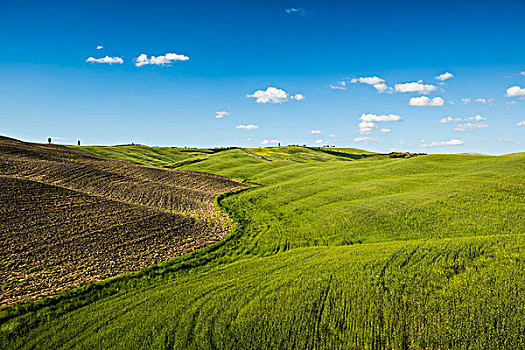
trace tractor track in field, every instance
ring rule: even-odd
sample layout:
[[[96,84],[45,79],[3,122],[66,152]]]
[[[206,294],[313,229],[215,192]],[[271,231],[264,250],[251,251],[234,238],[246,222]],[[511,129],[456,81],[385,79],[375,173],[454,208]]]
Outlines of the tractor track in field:
[[[235,191],[248,186],[223,176],[197,172],[160,168],[96,156],[62,146],[27,143],[0,136],[0,297],[0,309],[20,302],[58,294],[62,291],[144,268],[202,248],[223,238],[231,226],[231,219],[211,203],[214,198],[222,193]]]

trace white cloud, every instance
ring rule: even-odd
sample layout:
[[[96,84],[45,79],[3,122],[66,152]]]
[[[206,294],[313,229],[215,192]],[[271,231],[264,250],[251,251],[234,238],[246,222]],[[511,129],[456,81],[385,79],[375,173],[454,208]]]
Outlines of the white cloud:
[[[98,50],[102,49],[104,47],[101,45],[99,45],[95,48]]]
[[[223,118],[224,116],[228,116],[230,113],[226,111],[219,111],[215,112],[215,118]]]
[[[521,121],[516,124],[516,126],[519,126],[517,127],[521,126],[525,126],[525,120],[523,121]]]
[[[409,105],[414,106],[422,107],[433,106],[442,106],[446,103],[445,102],[441,97],[430,98],[426,96],[423,96],[419,97],[414,97],[409,100]]]
[[[301,16],[303,16],[307,13],[306,12],[304,8],[288,8],[283,11],[287,13],[288,14],[297,14]]]
[[[336,136],[336,134],[331,134],[329,135],[331,138],[335,138]]]
[[[386,92],[390,93],[394,90],[383,82],[385,82],[385,80],[376,76],[372,76],[374,77],[365,77],[353,78],[349,81],[352,83],[361,83],[370,85],[374,87],[379,93],[383,93]]]
[[[377,142],[377,138],[374,138],[361,136],[353,139],[354,142]]]
[[[453,77],[454,77],[454,75],[448,72],[441,74],[435,77],[435,79],[442,81],[448,80],[449,79]]]
[[[399,143],[401,145],[405,145],[406,143],[406,141],[402,140],[400,140]]]
[[[477,98],[475,101],[479,103],[485,104],[488,103],[490,104],[491,103],[494,101],[494,98],[484,99],[486,98]]]
[[[370,85],[374,85],[382,83],[384,83],[385,80],[376,76],[372,76],[374,77],[361,77],[355,80],[353,79],[352,78],[351,82],[358,82]]]
[[[454,146],[467,144],[464,141],[456,139],[452,139],[448,141],[434,142],[433,142],[429,144],[423,144],[419,147],[429,148],[433,147],[450,146]]]
[[[188,56],[172,53],[167,53],[162,56],[151,56],[149,59],[146,54],[142,54],[138,56],[138,57],[134,59],[136,67],[140,67],[146,65],[162,65],[160,66],[168,65],[176,61],[188,61],[189,57]]]
[[[452,122],[457,122],[462,121],[462,118],[452,118],[451,116],[447,116],[449,117],[443,118],[439,121],[441,122],[439,123],[444,124]]]
[[[380,83],[378,84],[374,84],[373,87],[379,92],[377,93],[382,93],[386,92],[388,93],[392,93],[393,89],[385,84],[386,83]]]
[[[96,59],[93,57],[89,57],[86,61],[86,62],[97,63],[118,64],[122,64],[123,63],[123,59],[119,57],[114,57],[104,56],[106,57]]]
[[[507,97],[516,97],[525,98],[525,88],[521,88],[520,86],[512,86],[506,90],[506,93]]]
[[[272,144],[278,144],[281,142],[278,140],[268,140],[266,139],[262,141],[261,144],[265,145]]]
[[[409,82],[411,83],[395,84],[395,90],[402,93],[409,92],[416,92],[420,94],[427,94],[436,90],[436,86],[429,84],[423,84],[419,82]]]
[[[365,114],[365,113],[361,115],[360,120],[364,121],[373,122],[382,122],[397,121],[401,121],[402,119],[399,115],[391,114],[385,115]]]
[[[482,121],[487,120],[487,118],[480,115],[477,115],[473,117],[470,117],[464,120],[473,121]]]
[[[314,134],[318,134],[323,133],[319,130],[311,130],[311,133]]]
[[[247,130],[254,130],[259,128],[259,126],[258,125],[250,124],[246,125],[242,124],[236,126],[236,129]]]
[[[52,136],[51,139],[54,140],[64,140],[67,138],[62,137]]]
[[[346,82],[344,81],[342,81],[335,84],[329,85],[330,90],[331,89],[342,90],[346,90]]]
[[[382,127],[381,132],[388,133],[392,132],[390,131],[392,130],[387,128],[383,128]]]
[[[358,124],[359,129],[359,133],[363,135],[370,134],[372,133],[373,129],[377,128],[378,127],[374,124],[376,123],[365,121],[363,121]]]
[[[457,124],[454,128],[455,131],[470,131],[476,128],[487,128],[489,125],[485,123],[472,123],[468,122],[470,123]]]
[[[317,140],[314,142],[317,144],[322,144],[325,142],[321,139]]]
[[[251,98],[256,98],[256,103],[282,103],[291,100],[295,100],[300,101],[304,99],[304,95],[300,94],[292,95],[289,94],[285,91],[281,89],[274,87],[269,87],[265,90],[258,90],[251,94],[246,95],[246,97]]]
[[[463,98],[461,99],[464,104],[467,104],[471,102],[471,99],[469,98]]]
[[[520,72],[521,75],[524,76],[525,76],[525,71]]]

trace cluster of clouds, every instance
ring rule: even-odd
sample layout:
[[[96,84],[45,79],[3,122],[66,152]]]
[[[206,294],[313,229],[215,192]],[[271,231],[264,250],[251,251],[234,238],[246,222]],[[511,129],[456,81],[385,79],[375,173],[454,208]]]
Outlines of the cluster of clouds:
[[[136,66],[139,67],[146,65],[159,65],[161,66],[168,65],[177,61],[188,61],[189,57],[184,55],[172,53],[166,53],[165,55],[157,56],[151,56],[148,58],[147,54],[142,54],[135,58],[134,61]]]
[[[493,98],[477,98],[473,100],[474,102],[482,104],[492,104],[492,101],[493,103],[495,99]],[[460,100],[464,103],[462,104],[468,104],[472,102],[472,99],[470,98],[463,98]]]
[[[480,115],[475,116],[466,118],[454,117],[449,116],[441,119],[439,124],[445,124],[453,122],[457,123],[454,128],[455,131],[469,131],[480,128],[486,128],[490,126],[482,121],[484,121],[488,119]],[[477,122],[472,124],[472,121]],[[460,122],[465,122],[461,124]]]
[[[177,61],[188,61],[189,57],[184,55],[172,53],[166,53],[165,55],[157,56],[150,56],[149,58],[147,54],[142,54],[137,57],[133,59],[135,66],[140,67],[146,65],[153,65],[162,66],[169,65]],[[123,58],[117,56],[111,57],[106,55],[105,57],[99,58],[89,57],[85,62],[94,63],[117,64],[123,64],[124,62]],[[102,49],[104,46],[97,46],[97,50]]]
[[[374,129],[378,128],[377,123],[388,122],[394,122],[403,120],[399,115],[393,114],[386,114],[380,115],[363,113],[359,119],[360,121],[358,125],[359,133],[362,135],[367,135],[372,133]],[[391,129],[386,128],[382,128],[381,131],[386,133],[391,132]],[[359,139],[361,140],[356,142],[364,141],[371,142],[366,139]]]
[[[319,145],[327,144],[328,142],[322,139],[319,139],[314,142]],[[313,129],[315,130],[311,130],[311,134],[321,134],[322,132],[321,130],[317,130]],[[330,134],[329,137],[332,138],[336,138],[336,134]]]
[[[305,96],[301,94],[296,94],[294,95],[290,94],[283,90],[275,87],[269,87],[265,90],[258,90],[251,94],[246,95],[246,97],[251,98],[255,98],[257,103],[281,103],[286,102],[292,100],[300,101],[305,99]]]
[[[213,117],[218,118],[219,118],[219,119],[229,115],[230,113],[226,111],[217,111],[216,113],[215,111],[215,116]]]
[[[369,85],[375,88],[378,93],[387,93],[391,94],[396,93],[416,93],[422,95],[427,95],[438,90],[437,86],[432,84],[426,84],[421,80],[403,83],[396,83],[393,87],[386,84],[383,78],[376,76],[367,76],[348,79],[344,79],[341,81],[334,84],[330,84],[328,88],[335,90],[347,90],[347,83],[359,83]],[[444,99],[440,97],[429,98],[425,96],[411,98],[408,105],[421,107],[434,106],[443,106],[445,103]],[[438,84],[443,85],[446,80],[450,79],[455,76],[451,72],[446,72],[435,77],[435,79],[439,81]]]

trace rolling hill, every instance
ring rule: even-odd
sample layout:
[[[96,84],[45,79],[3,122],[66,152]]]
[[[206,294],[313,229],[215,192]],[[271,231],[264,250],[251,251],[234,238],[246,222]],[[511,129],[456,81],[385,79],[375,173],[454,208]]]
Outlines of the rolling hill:
[[[0,339],[5,348],[122,348],[209,349],[213,348],[328,349],[521,348],[525,346],[525,276],[522,272],[525,267],[525,153],[493,157],[466,155],[433,155],[404,159],[355,159],[319,150],[271,149],[258,150],[234,149],[207,155],[201,161],[180,166],[193,174],[207,172],[238,179],[253,186],[233,194],[219,194],[216,202],[235,222],[233,229],[222,241],[203,249],[139,271],[72,291],[55,298],[7,309],[1,313]],[[352,151],[334,150],[352,156]]]
[[[0,307],[31,298],[55,294],[63,290],[143,268],[153,263],[158,263],[216,242],[224,236],[231,224],[229,219],[217,210],[212,201],[217,194],[247,187],[221,176],[177,170],[169,170],[99,157],[60,146],[31,144],[0,137],[0,187],[0,211],[2,219],[1,244],[2,264],[0,268],[0,279],[2,286]]]

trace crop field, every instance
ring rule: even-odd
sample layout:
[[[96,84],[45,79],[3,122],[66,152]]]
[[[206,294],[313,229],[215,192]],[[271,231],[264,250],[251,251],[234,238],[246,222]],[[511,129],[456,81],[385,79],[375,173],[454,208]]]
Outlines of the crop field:
[[[236,149],[210,154],[198,162],[180,166],[188,175],[216,178],[203,172],[238,179],[252,187],[243,187],[237,183],[214,193],[218,206],[232,218],[234,224],[226,237],[215,244],[138,271],[69,291],[56,297],[4,309],[0,314],[0,340],[3,348],[15,349],[54,348],[143,349],[261,349],[519,349],[525,346],[525,153],[493,157],[466,155],[432,155],[403,159],[374,156],[365,159],[366,151],[346,149],[309,149],[294,146],[262,149]],[[28,174],[34,179],[49,178],[53,173],[45,167],[31,173],[19,164],[12,172]],[[188,205],[194,217],[204,217],[206,212],[196,202]],[[79,182],[69,178],[55,182],[68,184],[69,191]],[[169,186],[169,180],[157,175],[161,186]],[[130,198],[147,204],[149,196]],[[143,165],[154,165],[154,160],[142,158]],[[103,185],[89,185],[110,194]],[[212,194],[201,197],[211,204]],[[145,166],[151,173],[161,170]]]
[[[71,148],[85,151],[95,155],[116,159],[126,160],[139,163],[162,167],[175,168],[188,161],[194,161],[206,158],[209,154],[213,154],[213,150],[199,149],[150,147],[139,145],[123,145],[121,146],[70,146]]]
[[[14,302],[55,294],[63,290],[133,271],[191,252],[217,241],[225,235],[232,222],[210,202],[218,194],[246,186],[220,176],[156,168],[100,158],[59,146],[44,146],[24,143],[6,138],[0,138],[2,157],[0,161],[0,212],[2,219],[0,280],[2,287],[0,306],[10,305]]]

